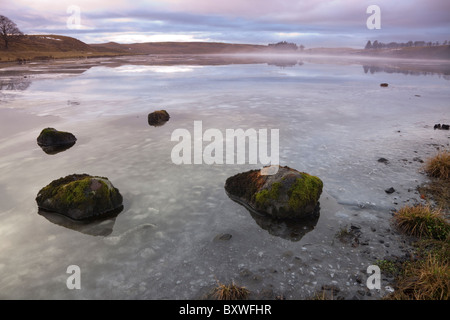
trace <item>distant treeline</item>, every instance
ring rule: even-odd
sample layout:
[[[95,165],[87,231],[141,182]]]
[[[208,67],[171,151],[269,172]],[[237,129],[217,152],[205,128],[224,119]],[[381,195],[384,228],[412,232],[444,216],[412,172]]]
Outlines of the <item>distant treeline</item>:
[[[446,40],[442,43],[438,41],[434,42],[428,41],[430,42],[422,41],[409,41],[405,43],[401,43],[395,42],[386,43],[378,42],[376,39],[373,43],[369,40],[366,45],[364,49],[383,49],[385,48],[392,49],[410,47],[423,47],[427,46],[429,47],[433,46],[446,45],[450,45],[450,41]]]
[[[299,50],[303,51],[305,47],[304,45],[297,46],[297,44],[293,43],[288,43],[287,41],[284,41],[280,42],[272,44],[268,44],[268,47],[273,49],[282,50],[296,50],[301,49]]]

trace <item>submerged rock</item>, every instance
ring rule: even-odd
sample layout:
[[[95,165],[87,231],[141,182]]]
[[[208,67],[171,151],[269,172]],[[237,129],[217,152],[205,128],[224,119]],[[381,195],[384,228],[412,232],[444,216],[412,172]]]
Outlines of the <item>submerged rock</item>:
[[[165,124],[170,118],[170,117],[167,111],[165,110],[160,110],[150,113],[148,116],[148,121],[149,125],[154,126],[161,126]]]
[[[271,175],[262,175],[260,170],[253,170],[235,175],[227,179],[225,186],[226,191],[232,199],[241,203],[260,213],[267,214],[275,218],[287,219],[294,218],[303,218],[317,213],[318,203],[323,187],[323,182],[317,177],[286,167],[279,167],[278,173]]]
[[[59,131],[53,128],[47,128],[43,129],[37,139],[37,144],[48,154],[55,154],[68,149],[76,143],[77,139],[72,133],[68,132]]]
[[[119,192],[107,178],[87,175],[88,174],[74,174],[53,181],[48,185],[39,191],[36,200],[39,208],[42,210],[59,213],[75,220],[79,220],[94,219],[111,215],[120,212],[123,207],[122,203],[123,199]]]

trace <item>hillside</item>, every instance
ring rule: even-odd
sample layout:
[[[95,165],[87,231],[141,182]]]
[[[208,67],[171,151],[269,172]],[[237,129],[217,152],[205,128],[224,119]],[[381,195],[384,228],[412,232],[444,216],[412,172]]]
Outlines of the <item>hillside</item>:
[[[27,35],[10,43],[10,48],[6,51],[2,46],[0,49],[0,62],[23,60],[36,60],[64,58],[79,58],[94,57],[118,55],[118,52],[99,51],[87,44],[81,41],[71,37],[56,35]]]

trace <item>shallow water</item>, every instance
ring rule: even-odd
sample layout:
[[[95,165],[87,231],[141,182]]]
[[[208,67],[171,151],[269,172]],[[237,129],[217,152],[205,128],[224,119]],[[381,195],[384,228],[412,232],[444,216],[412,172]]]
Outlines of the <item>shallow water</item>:
[[[430,72],[401,72],[383,71],[379,60],[371,73],[368,62],[310,60],[299,63],[251,61],[227,63],[196,57],[173,57],[169,58],[141,57],[37,63],[3,67],[0,73],[0,299],[194,299],[202,297],[219,281],[225,284],[233,281],[250,289],[256,298],[274,298],[280,294],[289,299],[306,299],[326,285],[338,287],[340,296],[350,299],[374,299],[386,294],[389,279],[383,279],[381,291],[366,289],[367,267],[379,259],[394,255],[401,256],[408,245],[390,227],[391,210],[421,200],[414,188],[427,179],[420,173],[421,161],[441,148],[448,148],[450,132],[433,129],[434,123],[450,123],[450,83],[448,75]],[[281,224],[254,215],[226,195],[223,184],[229,176],[262,166],[258,165],[176,165],[171,161],[172,132],[181,127],[193,132],[194,121],[202,121],[203,129],[280,129],[280,164],[318,176],[325,182],[319,219],[305,226]],[[57,217],[39,215],[35,200],[38,191],[53,180],[74,172],[108,177],[124,196],[124,210],[115,218],[88,226],[74,225]],[[67,151],[49,155],[37,145],[36,138],[45,126],[72,132],[79,140]],[[69,290],[66,285],[68,265],[79,265],[81,272],[81,290]],[[172,118],[164,125],[159,127],[148,126],[147,113],[161,109],[167,110]],[[335,235],[352,224],[362,233],[357,243],[341,243]],[[392,186],[397,191],[389,195],[383,191]],[[382,157],[389,159],[389,164],[377,162]],[[390,83],[388,88],[379,87],[382,82]]]

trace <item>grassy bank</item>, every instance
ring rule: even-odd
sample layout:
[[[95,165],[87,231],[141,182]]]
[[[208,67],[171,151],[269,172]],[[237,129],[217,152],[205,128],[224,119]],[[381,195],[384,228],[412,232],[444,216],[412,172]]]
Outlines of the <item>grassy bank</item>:
[[[85,43],[74,38],[56,35],[29,35],[13,41],[8,49],[0,48],[0,62],[6,62],[42,60],[63,59],[83,58],[104,57],[109,57],[113,56],[124,55],[124,52],[112,50],[107,51],[94,48]]]
[[[415,238],[414,246],[415,250],[413,259],[401,263],[394,261],[378,261],[381,270],[395,277],[395,292],[387,296],[386,299],[399,300],[450,300],[450,224],[448,220],[450,167],[450,151],[444,151],[427,160],[423,170],[430,177],[431,181],[419,190],[427,193],[421,197],[428,200],[426,205],[406,206],[398,210],[394,215],[393,222],[400,232]]]
[[[123,54],[114,53],[82,52],[73,51],[63,52],[40,52],[31,51],[27,52],[0,52],[0,62],[21,62],[42,60],[65,59],[82,59],[104,57],[109,57],[118,56]]]

